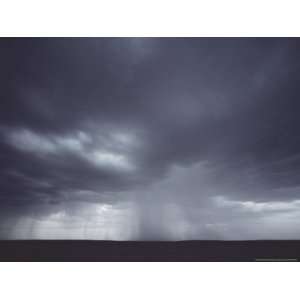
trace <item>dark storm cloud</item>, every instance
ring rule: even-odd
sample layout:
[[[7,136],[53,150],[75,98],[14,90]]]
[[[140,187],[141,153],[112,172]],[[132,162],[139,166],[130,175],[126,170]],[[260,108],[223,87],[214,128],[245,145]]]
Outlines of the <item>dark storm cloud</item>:
[[[110,203],[124,201],[130,196],[112,197],[107,195],[137,191],[141,194],[135,200],[141,220],[139,238],[157,236],[157,232],[151,233],[144,223],[156,223],[161,233],[159,238],[167,237],[159,223],[166,215],[160,215],[162,209],[168,211],[170,202],[183,205],[188,219],[193,220],[193,210],[214,206],[213,199],[222,199],[224,206],[233,208],[235,202],[252,203],[258,209],[255,203],[292,202],[299,198],[300,172],[299,110],[300,82],[300,44],[298,39],[195,39],[184,38],[172,39],[130,38],[112,39],[0,39],[0,73],[1,89],[0,132],[1,136],[0,153],[1,163],[0,204],[3,217],[9,214],[22,215],[34,209],[41,213],[55,211],[62,202],[91,201]],[[169,178],[177,167],[190,169],[193,175],[177,190],[180,180],[176,179],[165,188],[153,191],[154,198],[142,192]],[[230,210],[223,207],[222,212],[229,218]],[[149,211],[158,217],[150,219],[146,215]]]

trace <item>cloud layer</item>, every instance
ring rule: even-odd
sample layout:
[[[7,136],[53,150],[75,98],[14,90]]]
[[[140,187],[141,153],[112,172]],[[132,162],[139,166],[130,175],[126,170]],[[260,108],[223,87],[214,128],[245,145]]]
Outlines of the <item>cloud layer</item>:
[[[268,238],[299,238],[300,164],[299,116],[300,106],[300,39],[275,38],[209,38],[80,38],[4,39],[0,41],[1,88],[0,133],[0,208],[1,238],[83,238],[116,239],[245,239]]]

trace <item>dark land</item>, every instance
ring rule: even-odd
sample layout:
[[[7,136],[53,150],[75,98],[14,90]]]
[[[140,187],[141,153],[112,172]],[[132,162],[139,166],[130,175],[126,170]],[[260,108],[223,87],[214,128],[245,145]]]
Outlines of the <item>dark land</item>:
[[[291,240],[267,240],[245,241],[180,241],[176,242],[154,241],[107,241],[73,240],[2,240],[0,243],[0,261],[75,261],[73,262],[82,261],[128,261],[132,262],[155,261],[171,262],[176,261],[282,261],[296,261],[300,259],[300,241]]]

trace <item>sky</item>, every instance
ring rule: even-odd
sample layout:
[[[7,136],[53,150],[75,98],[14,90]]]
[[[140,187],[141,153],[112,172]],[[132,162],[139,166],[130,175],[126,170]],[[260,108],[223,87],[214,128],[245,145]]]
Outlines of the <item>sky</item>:
[[[300,40],[296,38],[9,38],[0,38],[0,45],[0,179],[0,239],[188,240],[300,239]]]

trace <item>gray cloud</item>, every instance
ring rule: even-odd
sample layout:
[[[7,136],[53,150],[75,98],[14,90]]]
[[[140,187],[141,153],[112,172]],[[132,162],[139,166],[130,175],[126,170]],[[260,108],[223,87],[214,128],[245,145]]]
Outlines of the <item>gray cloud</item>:
[[[73,237],[131,239],[287,238],[298,238],[299,184],[300,143],[298,138],[299,118],[299,61],[300,45],[298,39],[276,38],[265,39],[241,38],[135,38],[61,39],[57,38],[27,39],[4,39],[0,40],[1,87],[0,134],[1,181],[0,186],[0,219],[2,226],[0,237]],[[92,214],[95,205],[108,208],[104,223],[96,221],[98,215]],[[26,232],[29,222],[36,229]],[[280,219],[284,223],[280,230]]]

